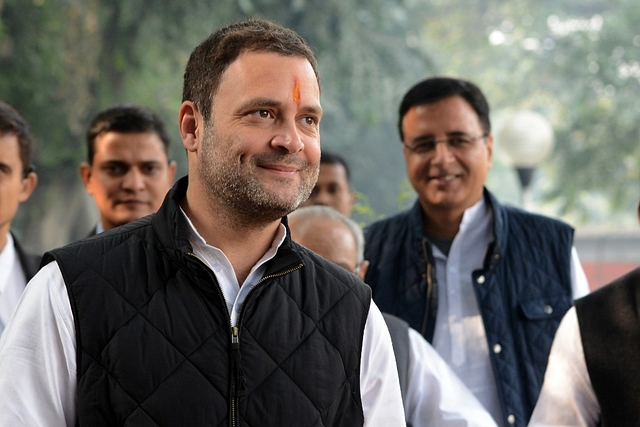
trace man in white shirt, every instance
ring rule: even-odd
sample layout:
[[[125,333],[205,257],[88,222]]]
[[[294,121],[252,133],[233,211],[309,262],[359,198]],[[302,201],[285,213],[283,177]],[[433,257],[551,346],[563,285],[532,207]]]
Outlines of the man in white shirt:
[[[398,127],[408,178],[418,197],[413,207],[392,217],[375,222],[365,229],[365,258],[372,263],[364,280],[372,287],[374,299],[382,311],[401,317],[427,339],[501,426],[526,426],[539,393],[553,337],[562,316],[571,306],[573,299],[588,293],[588,285],[573,246],[573,229],[562,222],[503,205],[483,186],[492,164],[493,145],[488,102],[479,88],[471,82],[438,76],[419,82],[406,93],[400,105]]]
[[[17,240],[10,232],[11,223],[17,212],[20,204],[28,199],[37,185],[37,176],[33,170],[32,163],[33,141],[28,125],[22,116],[12,107],[0,100],[0,335],[2,334],[25,288],[26,284],[33,276],[38,269],[40,257],[26,253]]]
[[[216,31],[192,51],[185,73],[179,128],[188,159],[189,175],[177,181],[157,213],[96,237],[52,251],[45,258],[50,262],[32,279],[0,346],[0,425],[230,425],[247,426],[332,425],[399,426],[405,423],[392,344],[381,314],[371,299],[370,290],[349,273],[291,241],[284,217],[308,197],[317,177],[320,153],[319,126],[322,115],[318,68],[312,51],[298,34],[268,21],[254,19],[231,24]]]
[[[640,342],[640,323],[638,319],[638,302],[640,298],[640,267],[576,302],[563,318],[553,343],[542,389],[530,422],[530,427],[559,427],[633,426],[640,425],[640,366],[637,353]],[[640,204],[637,216],[640,222]]]
[[[496,425],[492,418],[484,408],[427,341],[417,332],[397,317],[384,314],[390,330],[397,361],[406,418],[408,426],[453,427],[491,427]],[[300,208],[288,216],[292,239],[327,259],[364,278],[368,264],[364,259],[364,239],[362,231],[356,222],[327,206],[309,206]]]

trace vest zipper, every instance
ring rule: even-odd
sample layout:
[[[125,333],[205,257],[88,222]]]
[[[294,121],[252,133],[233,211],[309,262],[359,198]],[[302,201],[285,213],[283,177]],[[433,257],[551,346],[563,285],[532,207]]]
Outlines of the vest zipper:
[[[239,327],[231,327],[232,337],[232,360],[230,384],[230,427],[236,427],[237,423],[237,402],[239,395],[239,391],[244,390],[244,378],[240,370],[239,332]]]
[[[244,304],[256,288],[265,281],[269,279],[286,275],[303,267],[303,262],[294,267],[277,273],[262,277],[249,292],[240,306],[238,316],[238,326],[232,326],[230,320],[229,321],[231,332],[231,347],[232,351],[231,360],[230,385],[230,410],[229,423],[230,427],[236,427],[238,418],[237,409],[237,400],[244,391],[246,382],[241,367],[241,358],[239,340],[239,327],[241,322]],[[210,270],[206,263],[194,253],[188,252],[187,254],[195,258],[209,270]],[[214,274],[213,276],[216,284],[224,301],[224,294]],[[227,308],[225,302],[224,306],[227,313],[227,318],[231,320],[231,316]]]
[[[224,302],[223,304],[224,308],[227,313],[227,319],[229,319],[229,327],[231,331],[231,339],[232,349],[230,375],[230,389],[231,395],[229,400],[230,406],[229,423],[230,427],[237,427],[237,416],[236,412],[237,408],[236,395],[237,382],[235,377],[235,373],[239,366],[240,357],[239,350],[239,332],[238,327],[233,327],[231,324],[231,316],[227,307],[222,289],[214,274],[210,273],[213,277],[213,281],[216,285]],[[209,272],[211,271],[207,264],[198,256],[192,252],[187,252],[187,255],[193,257],[205,267]]]
[[[231,328],[232,334],[232,362],[231,385],[231,408],[230,427],[236,427],[238,418],[237,409],[237,401],[245,390],[246,380],[242,371],[241,362],[241,357],[239,341],[239,327],[241,323],[244,305],[256,288],[267,280],[276,277],[280,277],[302,268],[303,264],[301,263],[294,267],[281,272],[262,277],[252,288],[248,293],[239,308],[238,315],[238,326]]]

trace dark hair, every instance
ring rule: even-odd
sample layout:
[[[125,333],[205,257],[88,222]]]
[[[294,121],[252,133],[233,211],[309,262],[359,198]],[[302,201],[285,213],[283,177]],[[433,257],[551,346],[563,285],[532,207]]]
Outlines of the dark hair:
[[[13,135],[17,136],[20,157],[22,165],[22,171],[24,178],[33,171],[32,160],[34,142],[28,125],[25,119],[10,105],[0,100],[0,136]]]
[[[460,96],[468,102],[477,114],[484,133],[488,135],[491,131],[491,126],[489,116],[490,110],[488,102],[479,87],[471,82],[460,79],[449,78],[445,77],[436,77],[423,80],[412,87],[405,95],[400,105],[399,112],[398,128],[401,141],[404,140],[402,125],[403,118],[410,109],[415,106],[434,103],[446,98],[453,96]]]
[[[163,123],[159,117],[149,109],[133,104],[124,104],[109,108],[97,114],[91,123],[87,131],[86,136],[88,160],[89,164],[92,164],[96,149],[96,138],[103,133],[110,132],[131,133],[154,132],[159,136],[162,142],[165,153],[169,156],[170,139]]]
[[[339,164],[344,167],[347,180],[347,182],[350,182],[350,170],[348,165],[345,159],[341,156],[335,153],[323,150],[321,153],[320,164]]]
[[[276,53],[286,56],[294,56],[306,58],[312,67],[320,85],[320,80],[315,57],[312,51],[303,38],[293,31],[266,20],[260,19],[249,19],[232,24],[219,29],[213,33],[192,51],[184,75],[183,92],[182,101],[190,100],[195,103],[206,122],[210,117],[212,100],[219,86],[223,74],[230,64],[245,51],[263,51]]]

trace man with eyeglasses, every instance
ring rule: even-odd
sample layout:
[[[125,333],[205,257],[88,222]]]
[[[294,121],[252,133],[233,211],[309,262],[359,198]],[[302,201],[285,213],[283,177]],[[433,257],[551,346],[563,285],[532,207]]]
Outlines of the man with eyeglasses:
[[[415,206],[406,211],[372,224],[365,231],[365,257],[372,263],[364,280],[373,288],[373,296],[380,309],[404,319],[430,342],[501,426],[526,426],[540,391],[553,337],[563,315],[571,306],[574,298],[588,294],[588,284],[573,245],[573,229],[562,222],[503,205],[483,186],[492,164],[493,145],[488,103],[478,87],[469,81],[438,77],[419,82],[406,93],[400,105],[398,126],[409,179],[418,196]]]

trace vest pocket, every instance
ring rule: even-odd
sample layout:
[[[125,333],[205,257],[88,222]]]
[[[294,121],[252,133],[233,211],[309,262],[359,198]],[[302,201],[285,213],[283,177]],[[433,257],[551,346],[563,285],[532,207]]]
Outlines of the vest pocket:
[[[572,305],[572,298],[568,295],[556,295],[552,296],[542,296],[520,302],[520,307],[522,312],[526,319],[531,320],[547,320],[561,318]]]

